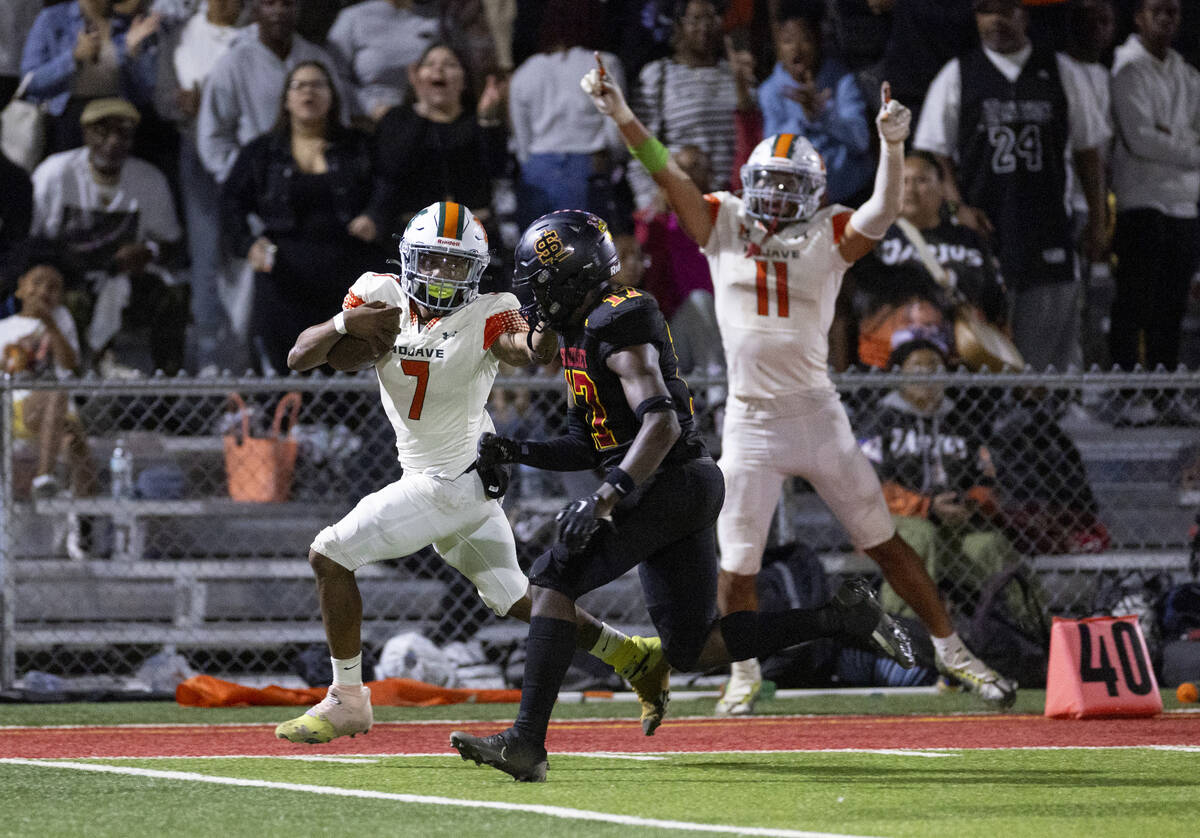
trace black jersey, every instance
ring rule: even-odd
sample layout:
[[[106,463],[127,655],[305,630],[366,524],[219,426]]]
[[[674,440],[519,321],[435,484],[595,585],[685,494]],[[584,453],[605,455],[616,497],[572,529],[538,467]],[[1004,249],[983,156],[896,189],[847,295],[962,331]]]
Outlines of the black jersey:
[[[690,390],[677,373],[677,358],[666,323],[653,296],[634,288],[616,288],[603,297],[586,317],[582,326],[560,335],[559,350],[568,387],[568,400],[589,429],[592,445],[605,465],[619,463],[641,427],[627,399],[618,375],[607,367],[607,359],[616,351],[642,344],[651,344],[657,349],[661,374],[673,402],[682,433],[667,460],[688,459],[705,452],[696,431]]]
[[[1064,202],[1066,183],[1066,153],[1069,123],[1066,100],[1054,51],[1036,45],[1015,82],[1009,82],[980,48],[968,53],[960,61],[962,97],[958,141],[963,197],[968,204],[982,208],[996,227],[997,251],[1006,280],[1017,288],[1074,280],[1071,238]]]

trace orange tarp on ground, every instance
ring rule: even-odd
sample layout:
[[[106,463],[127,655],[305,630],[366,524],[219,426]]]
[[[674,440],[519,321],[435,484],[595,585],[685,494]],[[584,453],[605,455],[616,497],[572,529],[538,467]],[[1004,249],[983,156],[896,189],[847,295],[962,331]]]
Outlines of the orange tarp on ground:
[[[200,674],[180,683],[176,690],[176,700],[180,705],[199,707],[262,706],[305,706],[317,703],[325,697],[326,687],[297,689],[269,686],[261,689],[245,686]],[[516,703],[520,701],[520,689],[459,689],[439,687],[413,680],[392,678],[367,683],[371,690],[371,701],[374,706],[432,706],[462,703]]]

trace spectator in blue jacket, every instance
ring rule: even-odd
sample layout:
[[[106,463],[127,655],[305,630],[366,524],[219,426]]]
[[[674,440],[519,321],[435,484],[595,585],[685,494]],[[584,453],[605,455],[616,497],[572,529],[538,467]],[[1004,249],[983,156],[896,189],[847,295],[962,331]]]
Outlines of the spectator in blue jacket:
[[[777,62],[772,73],[759,87],[758,100],[763,118],[763,136],[784,133],[800,134],[808,139],[824,159],[827,169],[827,197],[829,202],[857,206],[865,200],[873,183],[874,170],[865,105],[852,73],[835,58],[824,55],[821,45],[821,22],[824,6],[819,0],[806,0],[785,6],[781,11],[775,34]]]
[[[140,15],[145,0],[77,0],[47,7],[37,17],[25,43],[21,63],[21,75],[33,74],[25,94],[34,101],[46,103],[50,118],[47,133],[47,154],[78,147],[83,141],[79,120],[85,104],[93,99],[116,97],[124,98],[142,110],[151,103],[157,67],[157,50],[153,36],[158,30],[160,18],[157,14]]]

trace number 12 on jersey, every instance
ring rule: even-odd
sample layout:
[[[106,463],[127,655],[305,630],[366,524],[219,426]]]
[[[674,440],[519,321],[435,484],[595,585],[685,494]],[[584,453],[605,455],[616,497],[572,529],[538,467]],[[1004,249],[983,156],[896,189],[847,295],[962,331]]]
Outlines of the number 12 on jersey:
[[[785,318],[789,316],[788,279],[787,263],[782,261],[769,262],[765,260],[755,260],[756,270],[757,314],[761,316],[769,316],[770,312],[769,299],[769,275],[773,274],[773,282],[776,300],[777,316]]]

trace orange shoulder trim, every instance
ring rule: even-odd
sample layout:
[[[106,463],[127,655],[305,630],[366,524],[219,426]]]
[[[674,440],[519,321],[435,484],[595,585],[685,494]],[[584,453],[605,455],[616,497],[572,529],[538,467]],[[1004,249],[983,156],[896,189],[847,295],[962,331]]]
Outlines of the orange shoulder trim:
[[[720,199],[715,195],[710,193],[703,196],[709,207],[711,221],[714,225],[717,220],[721,204]]]

